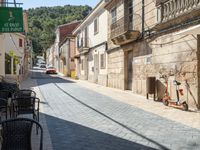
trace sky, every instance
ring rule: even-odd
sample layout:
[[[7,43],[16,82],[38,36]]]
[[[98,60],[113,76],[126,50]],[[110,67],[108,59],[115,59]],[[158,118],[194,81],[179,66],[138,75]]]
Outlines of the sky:
[[[24,8],[22,9],[37,8],[35,7],[46,6],[62,6],[70,4],[71,5],[88,5],[92,7],[95,7],[96,5],[100,0],[16,0],[17,3],[23,3],[22,7]]]

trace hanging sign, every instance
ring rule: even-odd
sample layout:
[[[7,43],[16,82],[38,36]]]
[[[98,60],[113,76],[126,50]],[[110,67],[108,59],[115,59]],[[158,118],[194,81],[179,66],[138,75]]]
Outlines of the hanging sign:
[[[23,12],[22,8],[8,7],[0,7],[0,32],[4,33],[13,32],[24,32],[23,17]]]

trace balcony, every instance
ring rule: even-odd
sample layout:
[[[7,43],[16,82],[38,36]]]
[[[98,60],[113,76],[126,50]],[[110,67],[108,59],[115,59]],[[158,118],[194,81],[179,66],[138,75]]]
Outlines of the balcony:
[[[77,44],[78,50],[80,53],[81,54],[83,54],[89,52],[89,38],[81,38]]]
[[[159,30],[161,30],[167,28],[171,26],[177,25],[187,21],[191,19],[195,19],[195,18],[200,16],[200,0],[157,0],[156,4],[157,8],[158,20],[158,24],[156,25],[156,29]]]
[[[132,22],[126,21],[125,22],[125,18],[124,17],[120,19],[115,22],[116,23],[111,24],[111,32],[110,37],[112,41],[115,45],[122,45],[126,44],[135,40],[140,36],[140,32],[136,30],[133,30],[132,26]]]

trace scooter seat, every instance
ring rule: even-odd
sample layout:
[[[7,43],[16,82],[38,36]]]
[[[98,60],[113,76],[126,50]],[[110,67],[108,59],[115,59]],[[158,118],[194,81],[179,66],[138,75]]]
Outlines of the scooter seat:
[[[175,80],[173,81],[174,85],[181,85],[181,83]]]

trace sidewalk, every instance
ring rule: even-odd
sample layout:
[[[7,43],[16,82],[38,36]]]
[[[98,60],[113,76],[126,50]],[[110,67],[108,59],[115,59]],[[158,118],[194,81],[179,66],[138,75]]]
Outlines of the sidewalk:
[[[135,94],[130,91],[125,91],[117,89],[106,87],[96,84],[89,82],[85,80],[74,80],[70,78],[60,76],[61,78],[66,79],[72,81],[85,88],[87,88],[94,91],[99,93],[110,97],[114,99],[131,105],[139,108],[146,111],[160,116],[179,123],[186,125],[190,127],[195,128],[200,130],[200,112],[198,111],[184,111],[170,107],[165,106],[160,102],[156,102],[152,100],[148,100],[143,96]]]
[[[53,150],[53,149],[50,136],[46,121],[45,116],[43,113],[44,113],[43,106],[45,103],[43,98],[35,79],[31,79],[30,75],[23,81],[22,81],[20,85],[21,89],[30,89],[36,92],[37,97],[40,99],[40,124],[42,125],[43,129],[43,150]],[[35,140],[33,143],[36,145],[38,145],[38,141]],[[36,138],[38,137],[33,137]]]

